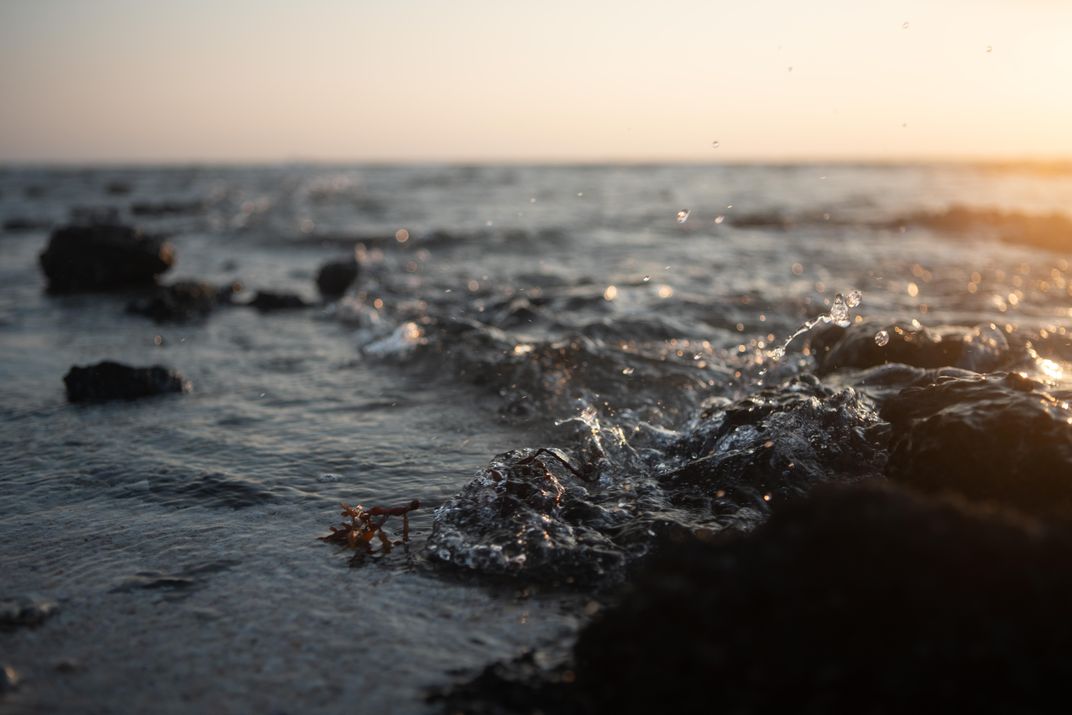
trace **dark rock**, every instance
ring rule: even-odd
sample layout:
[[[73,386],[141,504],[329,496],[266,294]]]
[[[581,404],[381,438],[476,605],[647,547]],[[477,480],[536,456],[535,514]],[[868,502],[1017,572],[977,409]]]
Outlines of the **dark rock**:
[[[155,366],[138,368],[110,361],[105,361],[95,365],[84,367],[73,366],[64,378],[68,401],[73,402],[118,399],[133,399],[160,394],[184,392],[189,389],[189,384],[179,373],[162,366]]]
[[[131,213],[136,216],[149,217],[159,217],[164,216],[197,213],[203,210],[205,204],[200,200],[167,200],[155,202],[136,202],[131,207]]]
[[[328,262],[321,266],[317,274],[316,281],[319,290],[322,295],[329,298],[333,298],[343,295],[347,289],[357,278],[359,271],[359,265],[354,258]]]
[[[252,300],[247,303],[248,306],[255,308],[259,311],[266,312],[281,310],[298,309],[310,307],[312,305],[296,294],[265,291],[258,291]]]
[[[1072,514],[1072,413],[1067,404],[1044,392],[1039,384],[1013,373],[984,375],[955,370],[944,370],[929,374],[887,401],[880,414],[893,425],[887,474],[891,480],[928,492],[954,492],[972,499],[990,500],[1034,514]]]
[[[1066,615],[1072,592],[1072,545],[1067,535],[1004,516],[885,489],[855,487],[832,490],[777,511],[767,523],[748,536],[705,543],[695,539],[670,544],[652,557],[625,597],[582,631],[575,649],[575,680],[570,698],[543,698],[576,702],[576,710],[597,713],[744,713],[1065,712],[1067,683],[1072,675],[1072,625]]]
[[[21,627],[36,627],[55,614],[58,609],[56,602],[26,596],[0,601],[0,630],[9,630]]]
[[[993,324],[982,324],[971,328],[948,326],[929,329],[917,323],[900,322],[883,326],[867,323],[856,324],[846,328],[830,325],[816,331],[810,342],[811,351],[818,363],[817,372],[822,375],[844,368],[860,369],[891,363],[899,363],[921,368],[960,367],[980,371],[994,370],[1010,361],[1012,354],[1006,334]],[[886,345],[879,345],[875,335],[883,330],[888,338]]]
[[[158,322],[181,322],[208,316],[217,306],[231,304],[234,294],[241,289],[241,284],[235,283],[221,287],[198,281],[179,281],[166,286],[160,286],[149,296],[131,301],[127,307],[128,312],[147,316]]]
[[[52,292],[68,292],[107,290],[154,284],[157,276],[170,268],[174,261],[173,247],[162,239],[145,235],[136,229],[118,224],[109,225],[65,226],[53,231],[48,247],[40,256],[40,262]]]
[[[848,482],[883,474],[887,429],[871,406],[853,388],[833,389],[821,384],[813,375],[801,375],[777,387],[766,388],[736,402],[708,409],[682,439],[665,447],[664,462],[673,467],[660,475],[660,482],[676,506],[710,509],[717,514],[738,515],[743,506],[766,513],[770,505],[801,496],[816,485],[829,481]]]

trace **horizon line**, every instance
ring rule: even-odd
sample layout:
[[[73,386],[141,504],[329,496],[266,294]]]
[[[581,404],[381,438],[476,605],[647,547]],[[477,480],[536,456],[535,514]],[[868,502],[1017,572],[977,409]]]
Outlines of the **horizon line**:
[[[722,160],[678,158],[564,158],[560,157],[472,158],[463,157],[418,159],[414,158],[385,159],[381,158],[288,158],[282,157],[258,159],[226,158],[193,158],[187,159],[165,158],[111,159],[46,159],[12,160],[0,158],[0,170],[23,169],[124,169],[210,167],[226,168],[309,167],[358,167],[491,166],[564,167],[603,166],[694,166],[698,167],[799,166],[829,165],[834,166],[891,166],[950,165],[993,167],[1019,166],[1045,168],[1072,168],[1072,156],[1046,157],[1030,155],[1014,156],[995,156],[947,155],[930,157],[922,156],[896,158],[876,156],[845,157],[735,157]]]

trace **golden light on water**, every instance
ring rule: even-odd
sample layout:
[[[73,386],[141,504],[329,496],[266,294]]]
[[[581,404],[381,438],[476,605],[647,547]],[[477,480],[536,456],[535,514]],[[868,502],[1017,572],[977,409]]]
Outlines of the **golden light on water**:
[[[1038,368],[1041,373],[1051,380],[1058,381],[1063,379],[1065,374],[1063,368],[1055,361],[1048,359],[1039,359],[1036,362]]]

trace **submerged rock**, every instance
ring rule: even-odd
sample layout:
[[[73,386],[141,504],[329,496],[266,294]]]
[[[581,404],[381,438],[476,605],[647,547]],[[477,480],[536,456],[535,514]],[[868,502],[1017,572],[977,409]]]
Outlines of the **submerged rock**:
[[[58,607],[55,602],[31,596],[24,596],[15,598],[0,600],[0,630],[10,630],[21,627],[37,627],[57,612]]]
[[[180,393],[189,389],[189,383],[178,373],[164,366],[134,367],[110,361],[105,361],[95,365],[83,367],[73,366],[64,378],[68,401],[73,402],[120,399],[131,399],[169,393]]]
[[[262,291],[258,291],[253,299],[246,304],[262,312],[269,312],[283,310],[300,309],[312,306],[298,295],[293,293]]]
[[[886,402],[881,414],[893,427],[887,473],[890,479],[927,492],[954,492],[973,499],[988,500],[1036,514],[1072,514],[1072,409],[1041,389],[1040,385],[1015,373],[982,375],[956,370],[945,370],[927,375]]]
[[[318,289],[323,296],[329,298],[335,298],[344,294],[357,277],[359,272],[359,265],[353,257],[348,259],[337,260],[326,263],[320,267],[317,274],[316,281]]]
[[[150,296],[132,301],[127,305],[128,312],[147,316],[158,322],[174,321],[179,322],[205,317],[218,306],[230,304],[235,293],[242,288],[240,283],[234,283],[221,287],[198,281],[178,281],[169,285],[158,287]]]
[[[132,227],[116,224],[82,225],[64,226],[53,231],[48,247],[40,256],[40,264],[48,280],[48,288],[52,293],[107,290],[154,284],[157,276],[170,268],[175,260],[172,245],[160,238],[146,235]]]
[[[1065,683],[1072,674],[1072,627],[1065,615],[1072,592],[1072,546],[1066,534],[1051,533],[1012,519],[881,488],[835,489],[777,511],[768,523],[746,537],[709,543],[696,540],[670,544],[651,558],[624,598],[581,632],[575,651],[573,701],[586,704],[585,712],[736,712],[892,713],[933,711],[1008,712],[1063,712]]]

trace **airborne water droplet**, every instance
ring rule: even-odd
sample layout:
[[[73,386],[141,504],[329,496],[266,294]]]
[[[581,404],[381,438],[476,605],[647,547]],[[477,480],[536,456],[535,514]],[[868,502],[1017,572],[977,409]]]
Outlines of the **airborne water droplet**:
[[[909,22],[904,22],[902,25],[902,29],[906,30],[909,29]]]
[[[833,304],[831,306],[829,314],[831,321],[840,327],[846,327],[849,325],[848,312],[848,307],[842,295],[839,292],[835,297]]]
[[[888,331],[883,329],[877,332],[874,337],[875,342],[880,348],[888,344],[890,337]]]
[[[622,369],[622,374],[626,376],[629,376],[635,373],[635,369],[631,367],[627,367]]]
[[[720,147],[720,142],[716,140],[712,142],[712,148],[717,149]]]
[[[715,225],[716,224],[721,224],[725,221],[725,216],[723,215],[718,215],[714,220]]]
[[[986,50],[987,53],[992,53],[992,47],[991,45],[987,45]]]
[[[651,279],[649,275],[644,275],[642,280],[646,283],[650,281]]]
[[[862,293],[858,290],[851,290],[845,298],[846,305],[850,308],[854,308],[859,306],[862,300]]]
[[[677,212],[676,217],[676,221],[680,224],[684,224],[688,219],[690,214],[690,210],[682,209]]]

